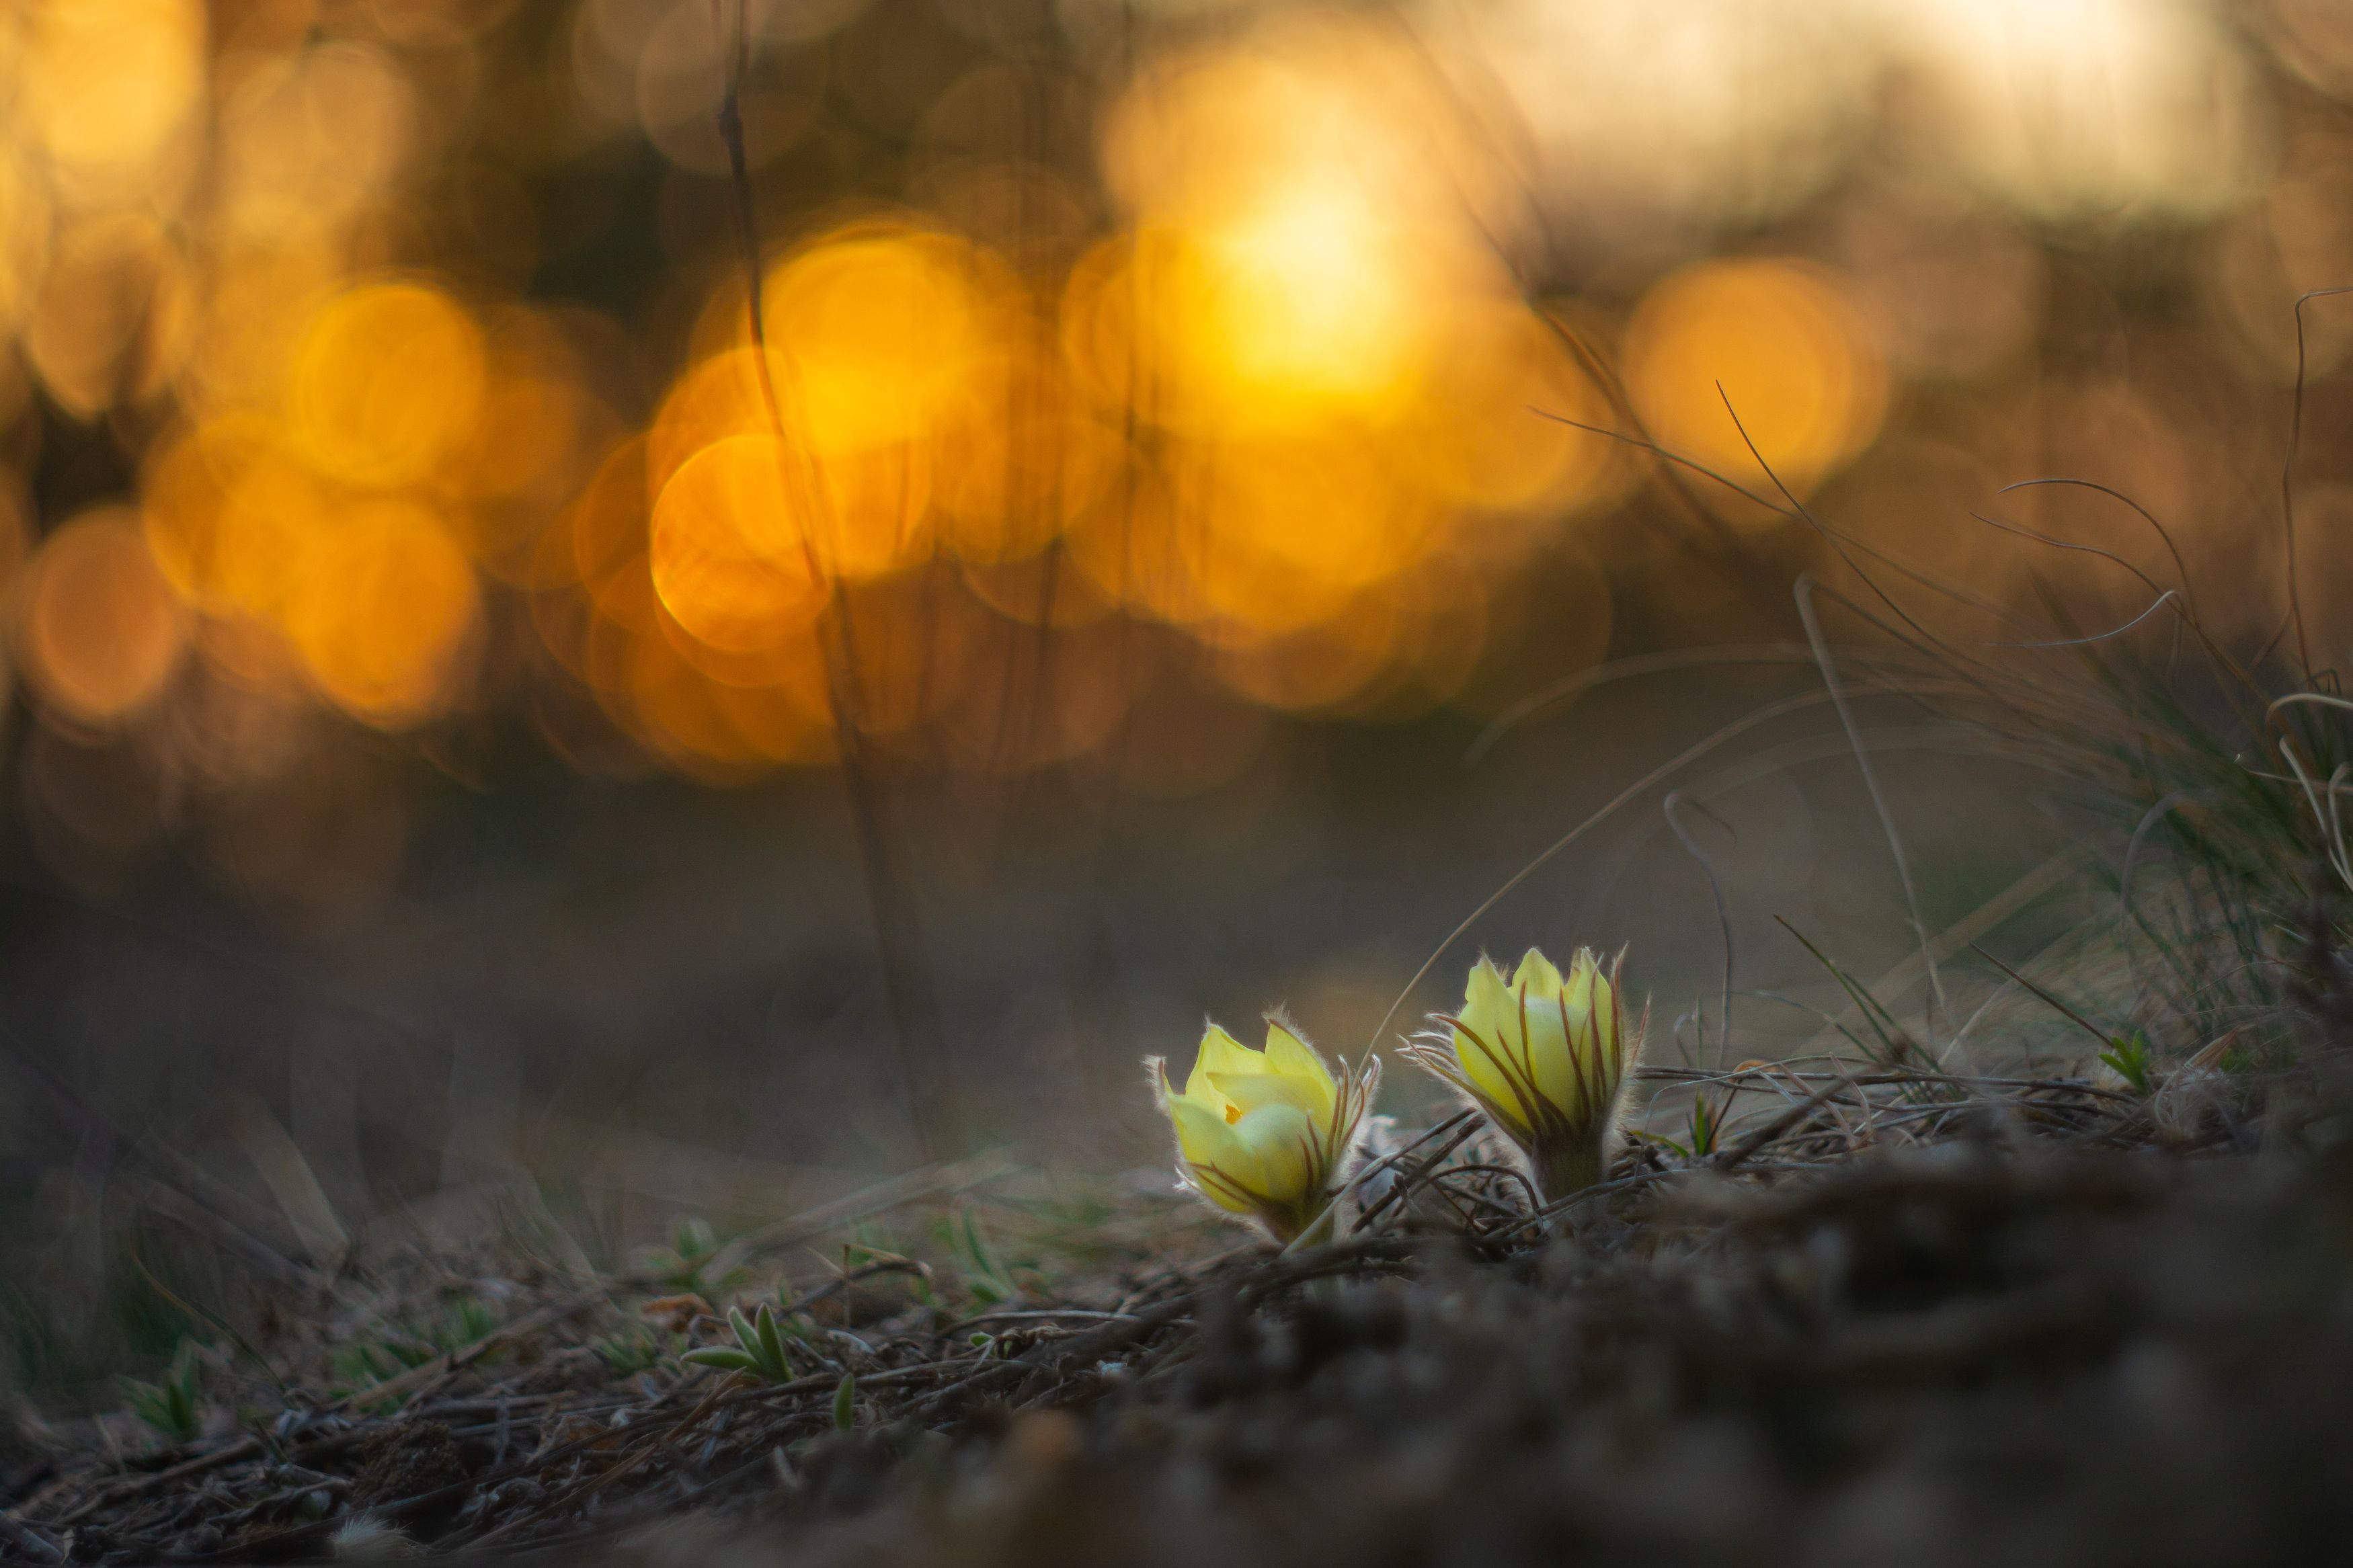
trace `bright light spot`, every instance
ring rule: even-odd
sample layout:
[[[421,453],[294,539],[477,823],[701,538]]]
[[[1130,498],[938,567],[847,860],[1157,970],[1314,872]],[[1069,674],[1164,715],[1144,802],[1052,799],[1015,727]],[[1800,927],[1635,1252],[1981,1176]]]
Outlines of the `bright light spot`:
[[[851,582],[886,576],[918,563],[931,553],[932,537],[927,520],[932,483],[932,463],[922,446],[905,444],[820,456],[812,480],[822,488],[824,498],[820,561],[830,574]]]
[[[421,111],[415,90],[395,63],[382,51],[349,41],[320,46],[251,68],[222,106],[218,183],[224,218],[236,230],[280,244],[294,233],[319,231],[349,218],[390,181],[411,149]]]
[[[1166,379],[1144,392],[1155,416],[1189,430],[1254,434],[1303,430],[1336,418],[1379,419],[1394,413],[1433,351],[1433,314],[1448,298],[1492,285],[1491,261],[1445,157],[1452,123],[1445,106],[1367,34],[1322,27],[1274,34],[1210,55],[1178,58],[1146,74],[1119,105],[1105,152],[1113,185],[1136,216],[1141,231],[1112,275],[1074,279],[1071,324],[1105,391]]]
[[[26,124],[37,132],[61,182],[79,196],[133,197],[155,172],[153,166],[199,106],[205,89],[205,13],[195,0],[34,0],[25,68]]]
[[[948,237],[897,226],[871,225],[834,234],[771,270],[765,286],[766,330],[788,427],[819,455],[846,453],[923,439],[939,426],[969,416],[969,395],[992,347],[991,289],[977,251]]]
[[[649,561],[653,584],[663,606],[691,635],[723,651],[757,652],[805,633],[828,595],[807,545],[805,521],[787,494],[785,465],[795,459],[773,436],[742,435],[717,441],[681,466],[663,487],[650,520]]]
[[[1535,188],[1559,224],[1616,247],[1645,228],[1688,243],[1708,219],[1767,217],[1790,210],[1865,155],[1960,174],[2006,203],[2045,216],[2207,212],[2242,189],[2263,140],[2254,76],[2232,29],[2242,19],[2200,0],[1498,0],[1487,5],[1438,9],[1430,20],[1437,56],[1482,100],[1500,83],[1533,146]]]
[[[1889,6],[1891,32],[1944,119],[1936,138],[1945,158],[2021,208],[2046,215],[2209,211],[2240,194],[2263,140],[2249,68],[2213,7],[2189,0],[1905,0]]]
[[[1802,199],[1831,177],[1850,143],[1868,125],[1876,66],[1865,0],[1499,0],[1494,5],[1444,9],[1432,18],[1464,89],[1485,100],[1499,84],[1532,142],[1538,188],[1561,222],[1622,240],[1630,218],[1768,215]]]
[[[307,453],[325,473],[356,483],[391,486],[427,479],[470,435],[485,391],[485,350],[481,331],[463,307],[438,289],[417,283],[384,283],[353,289],[331,302],[313,319],[296,354],[291,401],[294,426]]]

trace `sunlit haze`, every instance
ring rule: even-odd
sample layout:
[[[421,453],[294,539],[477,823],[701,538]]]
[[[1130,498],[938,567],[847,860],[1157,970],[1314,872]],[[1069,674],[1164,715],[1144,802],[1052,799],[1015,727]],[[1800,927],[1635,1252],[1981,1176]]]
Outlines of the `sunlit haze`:
[[[170,760],[218,751],[210,725],[300,733],[208,786],[236,791],[341,742],[307,716],[401,736],[512,713],[586,770],[669,767],[712,781],[831,763],[843,723],[955,768],[1018,773],[1093,755],[1130,787],[1198,792],[1245,767],[1271,711],[1327,720],[1484,714],[1607,652],[1623,611],[1678,595],[1626,520],[1662,447],[1712,526],[1779,537],[1778,497],[1818,498],[1882,543],[1930,530],[1925,513],[1872,510],[1873,453],[1902,453],[1926,400],[1969,412],[1938,437],[1993,473],[2036,464],[2000,411],[2045,407],[2094,475],[2197,438],[2173,387],[2208,363],[2255,396],[2294,369],[2294,291],[2353,274],[2351,27],[2334,6],[2281,0],[2230,15],[2186,1],[1485,1],[1371,14],[1069,0],[1052,16],[948,5],[887,61],[892,0],[714,9],[705,1],[28,0],[0,19],[0,481],[15,661],[37,726]],[[2128,309],[2064,257],[2126,236],[2171,237],[2188,314],[2158,357],[2037,353],[2053,324]],[[719,114],[740,30],[763,342],[756,341]],[[2229,484],[2200,461],[2169,484],[2185,530]],[[2353,347],[2343,312],[2316,312],[2306,359],[2325,370]],[[1172,680],[1190,692],[1183,746],[1151,742]],[[1013,668],[1039,689],[1003,715]]]

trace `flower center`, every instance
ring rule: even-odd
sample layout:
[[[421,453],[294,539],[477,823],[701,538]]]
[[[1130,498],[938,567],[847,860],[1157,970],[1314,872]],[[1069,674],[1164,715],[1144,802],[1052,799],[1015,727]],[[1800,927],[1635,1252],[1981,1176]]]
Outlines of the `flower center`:
[[[1229,1125],[1237,1124],[1242,1114],[1241,1108],[1237,1104],[1228,1101],[1224,1110],[1225,1121]]]

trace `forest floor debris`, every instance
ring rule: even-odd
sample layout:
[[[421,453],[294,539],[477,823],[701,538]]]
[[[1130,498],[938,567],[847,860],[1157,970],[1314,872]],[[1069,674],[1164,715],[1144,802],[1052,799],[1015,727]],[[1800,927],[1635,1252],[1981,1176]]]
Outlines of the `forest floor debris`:
[[[1164,1190],[1074,1193],[997,1160],[931,1172],[729,1245],[691,1227],[631,1276],[589,1281],[459,1258],[416,1255],[377,1267],[365,1314],[339,1321],[288,1302],[273,1342],[213,1345],[201,1434],[133,1443],[130,1416],[11,1432],[0,1452],[0,1563],[273,1563],[608,1550],[628,1563],[1061,1563],[1601,1561],[2210,1562],[2341,1541],[2353,1519],[2337,1392],[2353,1386],[2353,1170],[2327,1094],[2229,1080],[2147,1096],[2077,1079],[1984,1079],[1854,1061],[1647,1072],[1651,1083],[1695,1085],[1692,1136],[1632,1142],[1606,1183],[1540,1215],[1480,1127],[1461,1116],[1382,1142],[1351,1235],[1282,1256]],[[728,1372],[683,1358],[765,1335],[769,1373]],[[786,1293],[775,1259],[821,1246],[830,1277]]]

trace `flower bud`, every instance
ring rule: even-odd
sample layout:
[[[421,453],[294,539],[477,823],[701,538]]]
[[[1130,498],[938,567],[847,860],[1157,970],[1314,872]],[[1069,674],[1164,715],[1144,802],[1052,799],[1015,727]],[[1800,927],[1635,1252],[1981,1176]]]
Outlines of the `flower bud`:
[[[1548,1203],[1601,1181],[1611,1156],[1627,1070],[1640,1055],[1641,1029],[1628,1037],[1619,981],[1622,952],[1605,976],[1594,952],[1579,948],[1566,977],[1540,951],[1530,949],[1509,981],[1483,954],[1471,972],[1461,1013],[1432,1019],[1441,1027],[1406,1047],[1409,1056],[1468,1098],[1524,1153],[1537,1190]]]
[[[1170,1121],[1178,1144],[1178,1176],[1214,1206],[1255,1222],[1278,1242],[1288,1244],[1321,1220],[1326,1224],[1338,1183],[1356,1148],[1378,1079],[1379,1058],[1371,1058],[1361,1073],[1343,1066],[1336,1075],[1314,1048],[1288,1025],[1270,1017],[1264,1051],[1250,1050],[1213,1023],[1205,1033],[1184,1094],[1173,1091],[1162,1058],[1146,1058],[1156,1100]]]

